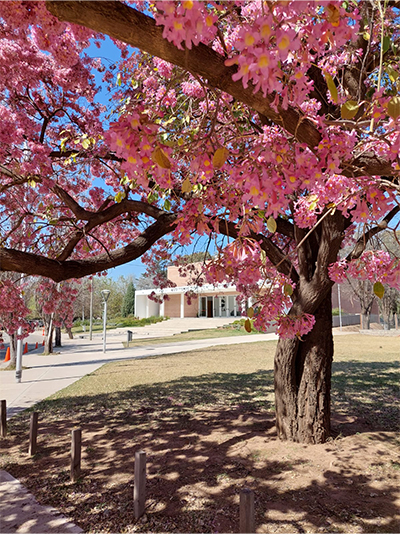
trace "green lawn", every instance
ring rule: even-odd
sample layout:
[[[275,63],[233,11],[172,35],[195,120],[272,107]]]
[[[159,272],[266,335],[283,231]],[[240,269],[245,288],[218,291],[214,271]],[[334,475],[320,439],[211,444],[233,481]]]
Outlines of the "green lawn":
[[[113,410],[117,405],[119,410],[132,409],[134,405],[157,405],[161,411],[170,406],[169,397],[173,397],[181,407],[218,403],[273,406],[273,360],[277,341],[266,341],[229,346],[221,346],[174,355],[149,357],[142,359],[107,364],[41,403],[40,409],[78,408],[83,404],[86,410],[96,410],[99,403]],[[399,393],[399,356],[400,342],[398,337],[383,337],[354,335],[335,336],[335,354],[333,368],[332,404],[341,414],[357,409],[360,413],[369,412],[369,416],[391,426],[398,415],[396,399]]]

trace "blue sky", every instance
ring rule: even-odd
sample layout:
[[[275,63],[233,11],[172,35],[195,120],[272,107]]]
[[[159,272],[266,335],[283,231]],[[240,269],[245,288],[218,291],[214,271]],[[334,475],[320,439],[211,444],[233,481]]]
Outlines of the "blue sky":
[[[91,57],[95,58],[99,57],[106,68],[120,60],[120,51],[110,38],[106,37],[105,41],[101,41],[101,47],[99,48],[93,44],[85,51]],[[146,268],[139,259],[138,259],[124,265],[108,270],[108,275],[115,280],[121,276],[125,276],[134,275],[137,279],[144,272]],[[105,89],[105,86],[102,82],[103,73],[95,72],[96,83],[104,88],[104,89],[98,93],[96,100],[105,105],[109,104],[109,95]],[[99,180],[98,187],[104,187],[104,183]],[[117,74],[119,70],[115,69],[115,77]]]

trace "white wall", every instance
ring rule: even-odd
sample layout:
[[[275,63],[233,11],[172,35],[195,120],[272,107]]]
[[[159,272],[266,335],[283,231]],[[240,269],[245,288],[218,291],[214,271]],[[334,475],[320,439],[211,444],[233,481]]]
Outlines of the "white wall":
[[[160,312],[159,308],[161,308],[159,304],[149,299],[147,295],[142,295],[135,293],[135,315],[139,318],[147,318],[151,316],[159,316]]]

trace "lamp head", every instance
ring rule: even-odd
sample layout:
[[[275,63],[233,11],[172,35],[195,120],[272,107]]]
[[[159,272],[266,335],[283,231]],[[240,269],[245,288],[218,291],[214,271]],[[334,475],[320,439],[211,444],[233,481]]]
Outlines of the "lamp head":
[[[101,291],[102,297],[104,302],[107,302],[108,299],[110,294],[110,290],[103,290]]]

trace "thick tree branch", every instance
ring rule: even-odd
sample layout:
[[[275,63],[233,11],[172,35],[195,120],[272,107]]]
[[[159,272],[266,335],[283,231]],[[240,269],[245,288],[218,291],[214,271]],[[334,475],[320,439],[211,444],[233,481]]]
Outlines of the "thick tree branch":
[[[260,234],[256,234],[255,232],[250,232],[247,236],[260,243],[261,249],[265,252],[267,257],[279,272],[287,276],[295,283],[297,283],[299,278],[296,270],[291,262],[285,254],[268,238]],[[227,221],[221,218],[218,222],[218,230],[220,234],[233,238],[239,238],[239,231],[234,222]]]
[[[67,150],[62,151],[58,150],[54,150],[49,153],[49,157],[54,159],[58,159],[67,158],[73,155],[77,158],[86,158],[93,157],[100,160],[104,159],[105,160],[109,160],[119,162],[125,161],[123,159],[110,152],[108,152],[102,155],[92,153],[94,152]]]
[[[80,1],[47,1],[46,6],[49,11],[61,20],[71,22],[85,26],[97,32],[106,34],[152,55],[159,57],[196,75],[206,78],[210,85],[230,94],[235,98],[245,103],[277,124],[283,127],[301,142],[314,146],[318,144],[321,138],[320,134],[312,122],[307,119],[296,110],[290,107],[286,110],[278,106],[278,114],[271,106],[275,95],[268,95],[265,99],[260,92],[254,94],[254,87],[250,86],[245,90],[241,82],[233,82],[232,77],[237,68],[225,66],[225,58],[210,48],[202,44],[195,46],[190,50],[186,48],[180,50],[161,36],[163,31],[161,26],[156,26],[154,19],[119,2],[107,1],[100,2]]]
[[[64,1],[46,0],[46,7],[50,12],[61,20],[85,26],[93,30],[110,36],[150,54],[161,58],[207,80],[211,86],[226,92],[247,105],[294,136],[299,142],[307,144],[311,148],[317,147],[321,139],[320,133],[313,123],[297,110],[291,107],[284,109],[279,104],[277,112],[272,107],[275,95],[268,95],[264,98],[260,91],[254,94],[254,87],[251,83],[246,90],[240,81],[234,82],[231,78],[237,68],[225,66],[225,58],[203,44],[180,50],[161,36],[163,31],[161,26],[156,26],[154,19],[120,2],[106,1],[99,2],[83,1]],[[373,156],[370,166],[368,154],[364,155],[353,162],[345,162],[343,174],[349,176],[374,175],[393,175],[394,171],[390,163]]]
[[[0,248],[0,271],[11,271],[33,275],[38,275],[50,278],[57,282],[73,278],[79,278],[121,265],[138,258],[144,254],[157,240],[171,232],[175,228],[176,215],[168,214],[161,217],[128,245],[107,253],[99,254],[83,260],[70,260],[62,262],[36,254],[5,248]]]

